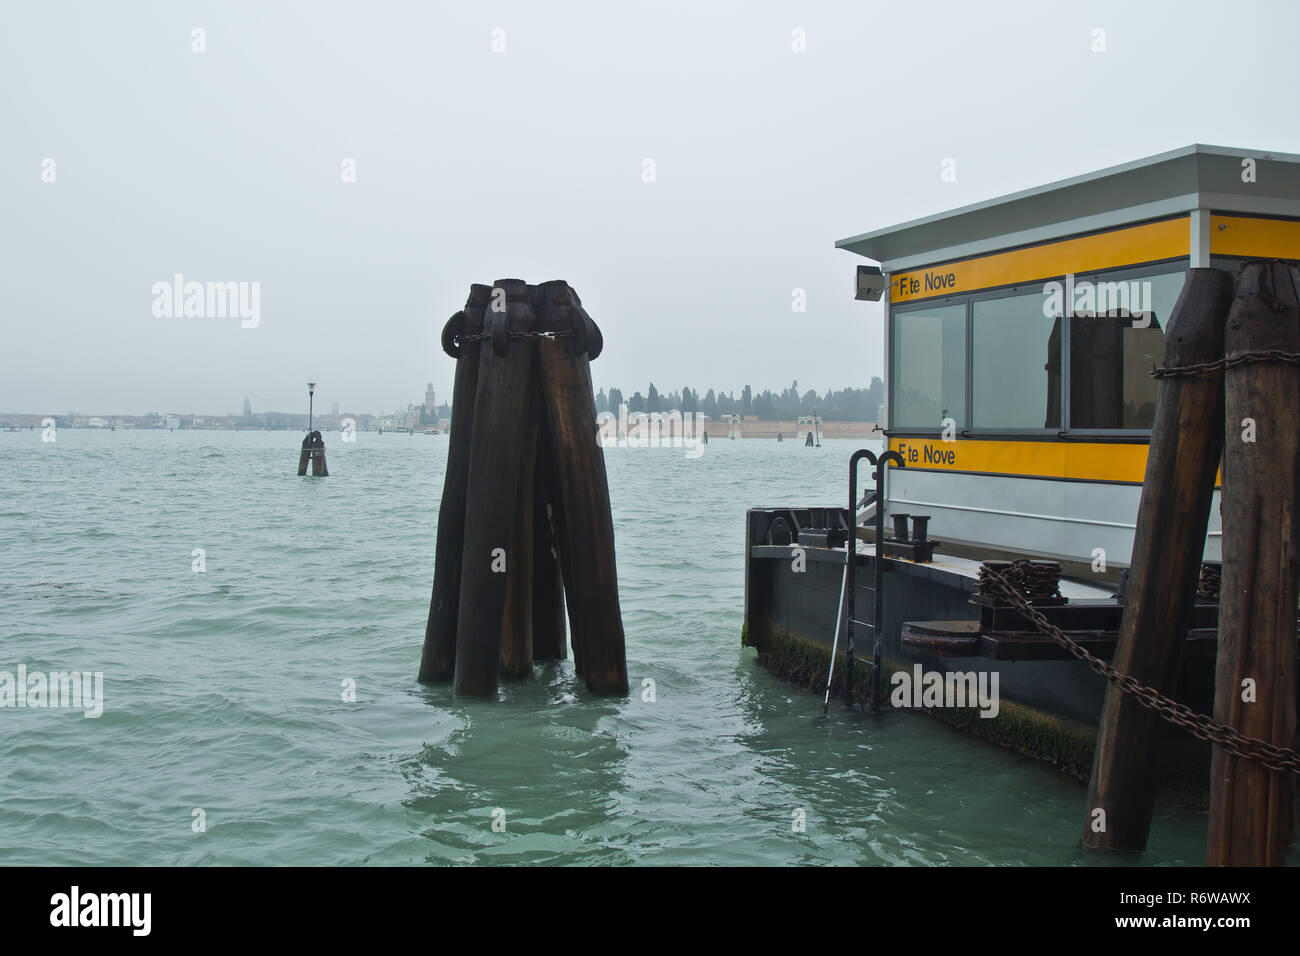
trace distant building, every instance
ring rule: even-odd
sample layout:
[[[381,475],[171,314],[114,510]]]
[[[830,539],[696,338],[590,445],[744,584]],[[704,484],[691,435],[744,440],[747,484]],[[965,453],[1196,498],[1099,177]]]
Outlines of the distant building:
[[[253,416],[252,408],[250,399],[246,397],[243,403],[243,414],[245,419],[251,421]]]
[[[332,405],[332,416],[336,418],[340,415],[340,406],[338,402],[334,402]]]
[[[436,401],[436,393],[431,382],[426,385],[425,397],[423,405],[412,407],[416,414],[416,419],[412,425],[429,426],[435,426],[439,424],[439,413]]]

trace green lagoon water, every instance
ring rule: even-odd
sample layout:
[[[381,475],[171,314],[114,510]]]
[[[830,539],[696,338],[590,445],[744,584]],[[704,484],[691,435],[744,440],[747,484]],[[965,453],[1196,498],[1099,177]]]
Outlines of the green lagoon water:
[[[567,663],[536,668],[532,680],[504,685],[497,702],[454,701],[450,688],[415,683],[429,596],[447,436],[360,433],[351,445],[327,434],[330,479],[296,478],[299,434],[59,430],[56,443],[42,443],[39,430],[0,434],[0,669],[103,671],[106,705],[97,720],[73,710],[0,709],[0,862],[7,864],[1050,864],[1200,864],[1204,853],[1205,814],[1182,810],[1159,812],[1149,850],[1139,861],[1099,857],[1078,848],[1085,793],[1079,784],[915,714],[891,712],[874,718],[836,706],[820,721],[821,700],[776,682],[741,645],[744,512],[751,505],[842,503],[850,441],[809,449],[795,442],[716,440],[694,461],[677,449],[607,449],[632,693],[628,699],[592,699]],[[205,549],[206,571],[192,571],[195,548]],[[347,679],[356,681],[356,703],[341,700]],[[645,678],[654,680],[655,701],[641,699]],[[195,808],[202,808],[207,831],[194,833]],[[806,816],[806,832],[792,832],[797,810]]]

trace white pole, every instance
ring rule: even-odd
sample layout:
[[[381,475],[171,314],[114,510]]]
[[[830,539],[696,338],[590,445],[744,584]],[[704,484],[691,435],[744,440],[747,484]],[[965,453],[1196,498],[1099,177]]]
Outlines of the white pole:
[[[840,600],[838,605],[837,618],[830,662],[828,669],[828,674],[824,700],[823,717],[828,713],[830,691],[837,649],[838,637],[841,627],[848,582],[848,553],[847,548],[856,546],[854,541],[849,541],[846,547],[845,567],[843,573]]]

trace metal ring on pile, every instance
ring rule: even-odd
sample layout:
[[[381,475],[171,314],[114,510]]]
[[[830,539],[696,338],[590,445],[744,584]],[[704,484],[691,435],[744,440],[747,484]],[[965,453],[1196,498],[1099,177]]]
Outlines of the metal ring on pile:
[[[441,339],[442,348],[448,356],[458,359],[462,353],[460,337],[464,330],[465,316],[464,311],[457,311],[447,322],[442,330]]]

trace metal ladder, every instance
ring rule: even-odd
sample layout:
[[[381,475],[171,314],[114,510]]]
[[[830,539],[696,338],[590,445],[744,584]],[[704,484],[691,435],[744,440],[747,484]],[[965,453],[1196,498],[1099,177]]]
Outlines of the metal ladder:
[[[899,467],[905,467],[905,462],[897,452],[887,450],[877,457],[871,450],[861,449],[852,454],[849,465],[849,529],[844,586],[847,667],[845,683],[845,706],[852,706],[855,662],[855,626],[869,629],[873,639],[870,710],[874,714],[879,714],[881,691],[882,619],[883,567],[882,544],[884,540],[884,480],[888,464],[893,461]],[[856,594],[855,575],[857,547],[857,465],[864,457],[872,464],[876,492],[874,521],[876,538],[873,587],[859,589],[872,594],[873,616],[871,623],[855,619],[855,598]],[[832,653],[831,670],[834,665],[834,653]]]

